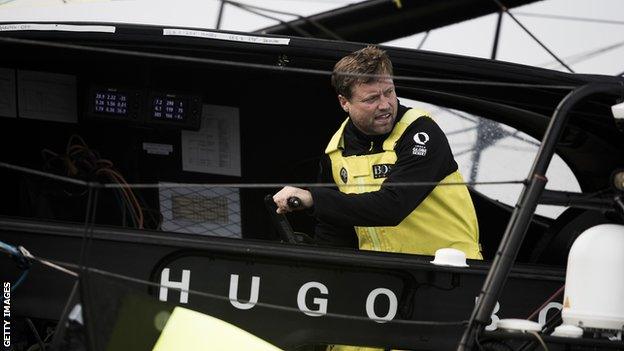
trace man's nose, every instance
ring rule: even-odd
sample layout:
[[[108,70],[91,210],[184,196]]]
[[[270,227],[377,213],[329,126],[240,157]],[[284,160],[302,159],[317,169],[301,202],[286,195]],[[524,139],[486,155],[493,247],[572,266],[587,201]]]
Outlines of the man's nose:
[[[381,95],[380,101],[378,105],[378,109],[381,110],[386,110],[390,108],[390,100],[389,98],[384,96],[385,95]]]

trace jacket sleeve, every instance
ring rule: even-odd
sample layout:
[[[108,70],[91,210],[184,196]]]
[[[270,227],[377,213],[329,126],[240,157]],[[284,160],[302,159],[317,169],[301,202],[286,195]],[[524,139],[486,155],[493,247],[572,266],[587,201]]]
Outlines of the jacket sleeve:
[[[403,134],[396,144],[395,149],[397,160],[388,177],[384,182],[380,190],[361,194],[345,194],[333,189],[319,188],[311,189],[314,205],[313,215],[320,221],[342,226],[396,226],[424,200],[435,187],[434,185],[420,186],[407,186],[399,185],[393,186],[391,183],[438,182],[457,169],[448,141],[439,126],[431,119],[427,117],[421,117],[412,123]]]
[[[315,232],[315,237],[317,244],[322,245],[329,246],[358,248],[358,240],[352,225],[348,225],[333,224],[325,221],[317,217],[316,221]],[[327,155],[323,155],[319,163],[319,168],[318,183],[333,183],[331,164]],[[331,191],[338,192],[337,188],[322,188]],[[314,188],[310,191],[321,188]]]

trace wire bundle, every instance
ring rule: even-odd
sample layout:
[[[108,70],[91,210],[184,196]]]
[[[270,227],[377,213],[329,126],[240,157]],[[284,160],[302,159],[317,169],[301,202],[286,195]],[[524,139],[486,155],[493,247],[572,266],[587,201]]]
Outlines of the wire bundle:
[[[140,229],[144,229],[144,210],[140,202],[120,172],[116,170],[113,164],[110,160],[101,158],[99,154],[96,150],[91,149],[81,137],[77,135],[72,135],[69,139],[66,147],[65,154],[59,154],[47,149],[42,150],[42,156],[44,159],[44,170],[54,173],[73,178],[81,179],[87,181],[96,181],[104,183],[111,183],[120,185],[114,189],[115,197],[122,211],[123,217],[122,221],[125,225],[127,220],[125,215],[126,211],[130,214],[129,218],[132,226]],[[83,196],[87,190],[83,189],[77,194],[67,190],[64,192],[69,196],[78,195]]]

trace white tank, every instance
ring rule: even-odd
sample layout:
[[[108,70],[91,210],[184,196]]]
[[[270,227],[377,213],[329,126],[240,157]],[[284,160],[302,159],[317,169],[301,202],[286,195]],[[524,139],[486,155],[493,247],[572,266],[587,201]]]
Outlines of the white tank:
[[[581,234],[575,241],[570,251],[567,264],[566,283],[562,313],[563,324],[576,325],[585,329],[624,330],[624,226],[613,224],[602,224],[590,228]]]

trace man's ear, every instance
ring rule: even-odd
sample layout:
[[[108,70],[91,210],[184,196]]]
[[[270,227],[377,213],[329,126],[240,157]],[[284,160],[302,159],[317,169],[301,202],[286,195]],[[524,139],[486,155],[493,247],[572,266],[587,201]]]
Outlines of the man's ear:
[[[349,113],[349,103],[348,99],[341,95],[338,95],[338,99],[342,109],[347,113]]]

